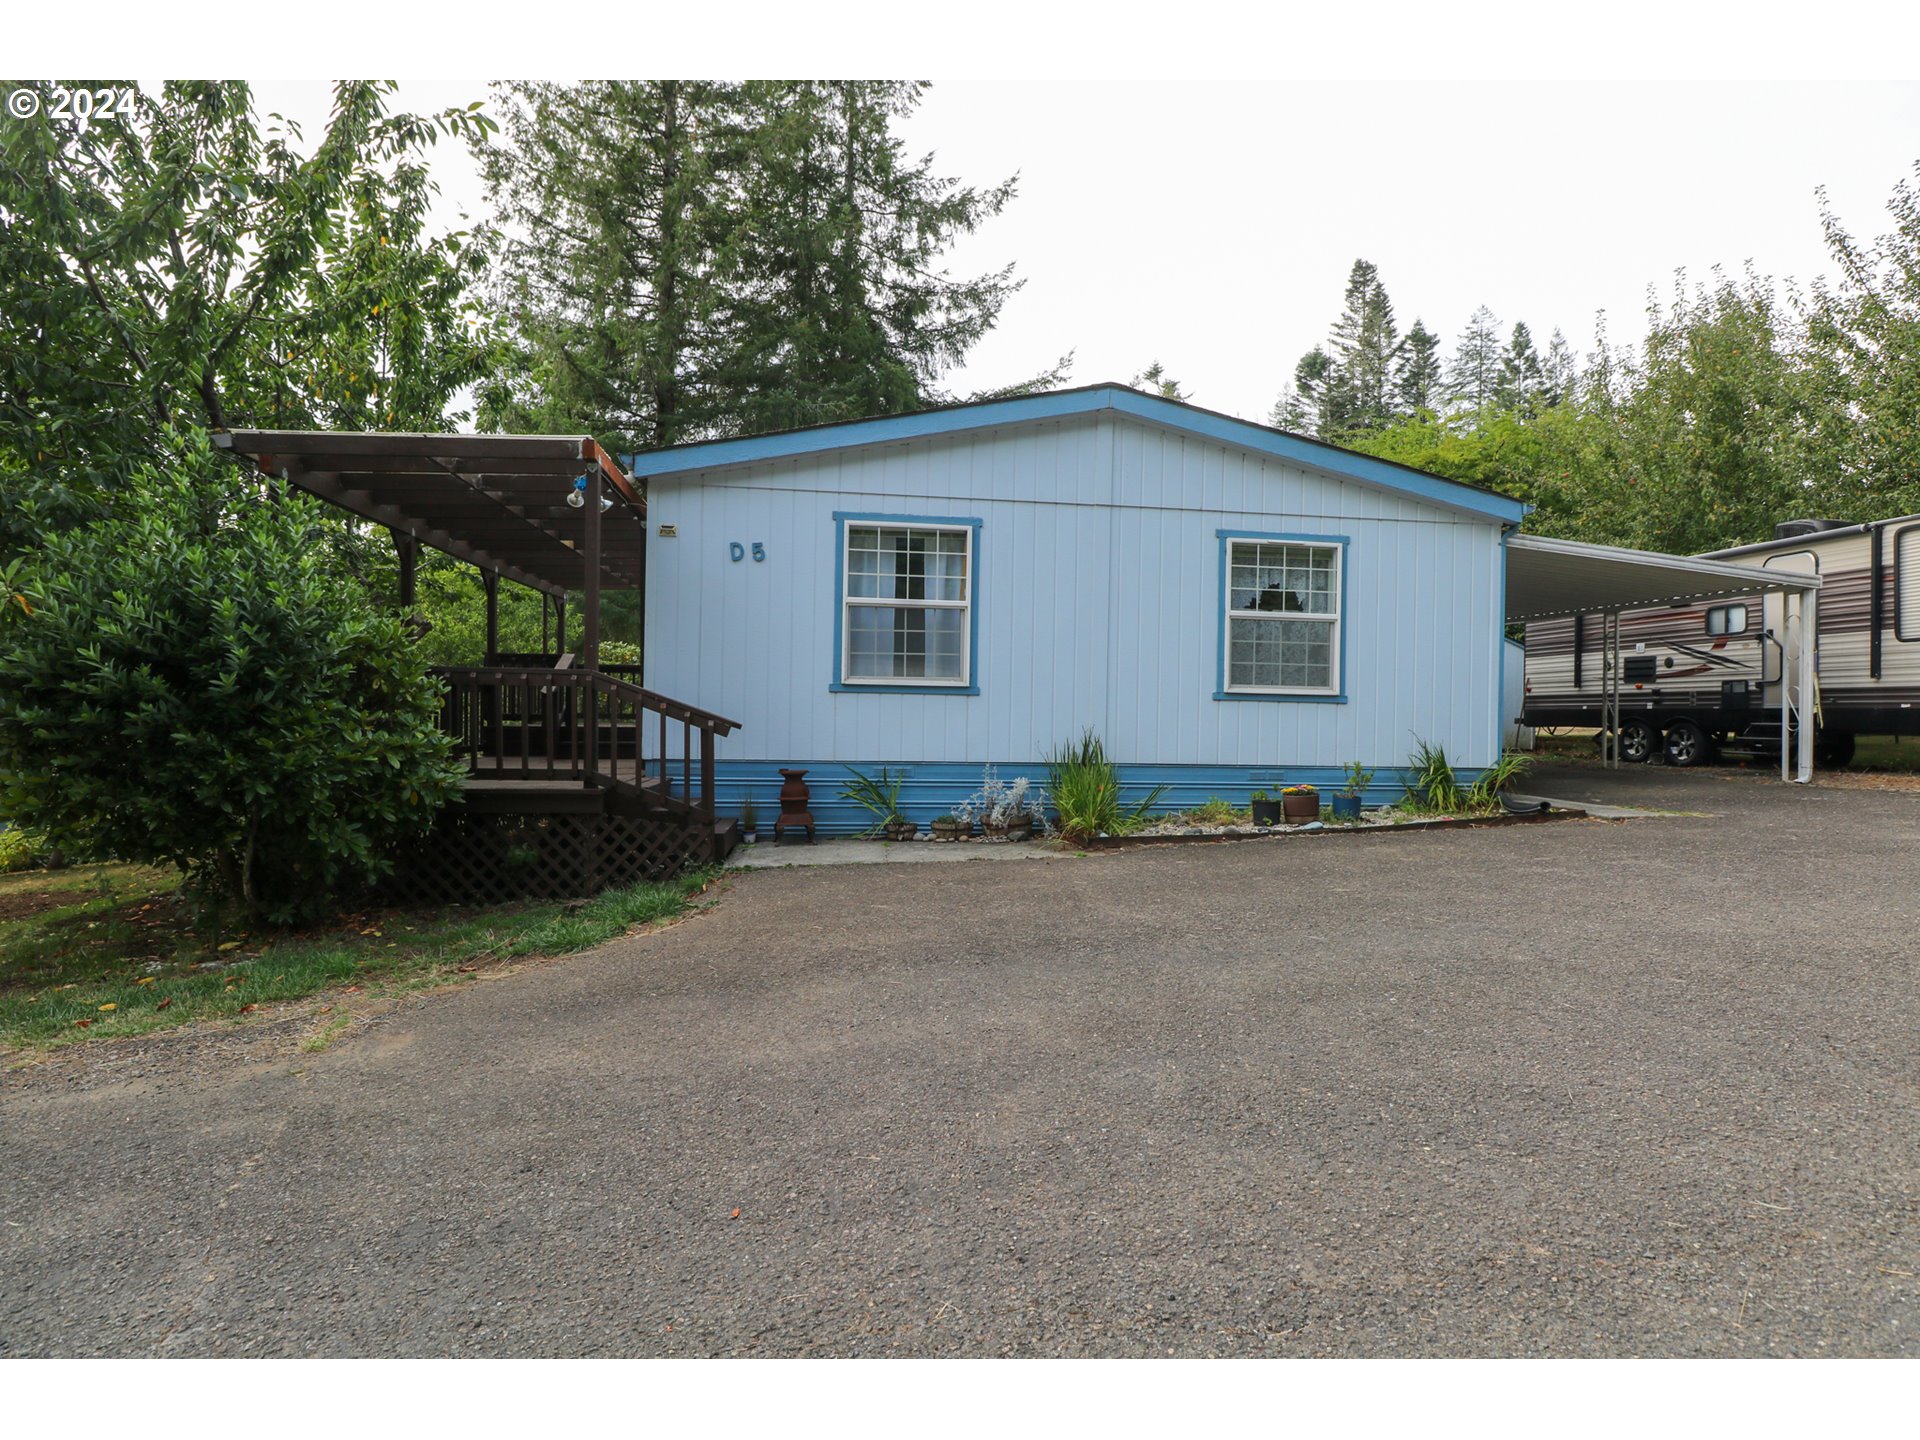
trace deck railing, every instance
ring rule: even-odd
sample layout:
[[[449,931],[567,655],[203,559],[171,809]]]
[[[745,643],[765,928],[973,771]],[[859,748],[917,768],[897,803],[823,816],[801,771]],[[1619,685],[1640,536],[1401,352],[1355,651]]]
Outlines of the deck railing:
[[[698,809],[714,817],[715,740],[738,728],[737,722],[652,692],[601,671],[512,665],[435,668],[447,685],[441,727],[456,738],[471,777],[500,780],[581,780],[589,784],[642,792],[673,808]]]

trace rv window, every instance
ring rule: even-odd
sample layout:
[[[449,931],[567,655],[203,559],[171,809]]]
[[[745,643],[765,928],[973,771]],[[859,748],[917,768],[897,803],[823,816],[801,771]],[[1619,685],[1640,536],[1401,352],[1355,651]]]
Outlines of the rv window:
[[[1710,635],[1729,635],[1743,633],[1747,630],[1747,607],[1743,604],[1708,608],[1706,615],[1706,633]]]
[[[1903,641],[1920,641],[1920,526],[1910,526],[1896,533],[1894,547],[1895,555],[1896,599],[1895,603],[1896,637]]]
[[[974,530],[972,525],[846,523],[843,554],[843,645],[838,686],[967,687],[971,676],[971,591]]]

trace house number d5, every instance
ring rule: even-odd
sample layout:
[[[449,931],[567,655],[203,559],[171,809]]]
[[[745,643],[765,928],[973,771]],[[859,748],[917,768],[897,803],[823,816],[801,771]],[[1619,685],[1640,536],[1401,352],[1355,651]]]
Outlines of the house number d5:
[[[739,541],[729,542],[729,552],[731,560],[737,563],[742,561],[746,556],[748,548]],[[764,562],[766,558],[765,542],[751,542],[751,552],[754,562]]]

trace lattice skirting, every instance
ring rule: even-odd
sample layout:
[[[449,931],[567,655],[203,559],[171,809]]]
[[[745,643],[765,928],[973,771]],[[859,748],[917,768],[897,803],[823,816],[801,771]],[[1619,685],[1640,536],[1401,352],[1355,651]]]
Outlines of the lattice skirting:
[[[382,899],[394,904],[454,904],[589,896],[612,887],[668,877],[713,858],[713,830],[701,818],[667,814],[632,816],[589,814],[477,814],[455,811],[443,815],[427,839],[402,857],[399,869],[381,886]]]

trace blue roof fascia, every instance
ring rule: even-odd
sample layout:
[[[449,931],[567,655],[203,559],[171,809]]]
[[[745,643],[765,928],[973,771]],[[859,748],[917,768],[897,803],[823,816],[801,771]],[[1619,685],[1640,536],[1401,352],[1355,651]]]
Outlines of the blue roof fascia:
[[[710,441],[621,458],[636,478],[665,476],[817,454],[859,446],[963,433],[1035,421],[1112,411],[1149,423],[1262,453],[1333,476],[1353,480],[1506,523],[1518,523],[1531,508],[1525,503],[1384,461],[1114,385],[1107,385],[739,439]]]

